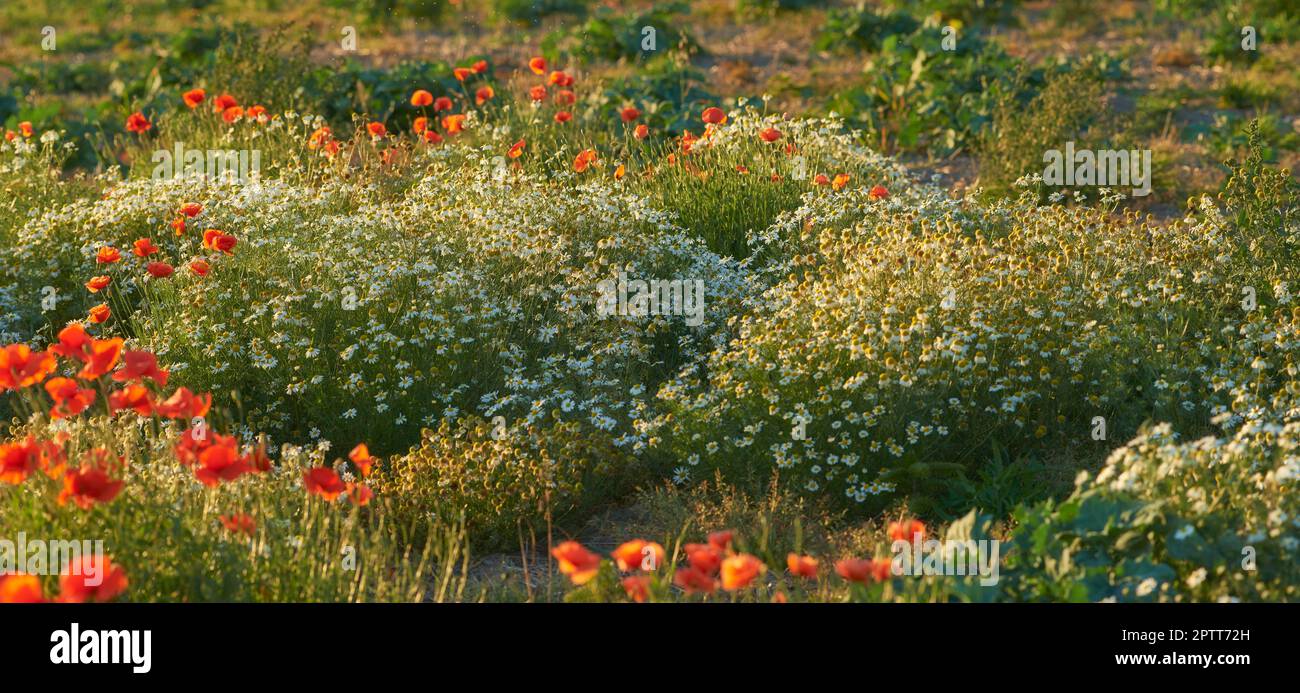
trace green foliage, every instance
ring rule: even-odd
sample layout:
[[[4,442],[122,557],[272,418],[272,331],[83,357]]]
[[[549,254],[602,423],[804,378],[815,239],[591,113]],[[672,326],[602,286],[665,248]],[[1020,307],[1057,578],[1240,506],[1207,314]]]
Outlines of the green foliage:
[[[550,56],[567,53],[582,62],[631,60],[645,61],[677,49],[696,54],[700,48],[687,31],[680,28],[684,22],[682,15],[689,11],[689,6],[682,1],[655,5],[640,13],[621,13],[607,7],[601,7],[581,26],[553,31],[542,42],[543,51]],[[645,33],[646,28],[653,29],[653,48],[647,49],[645,42],[651,36]]]

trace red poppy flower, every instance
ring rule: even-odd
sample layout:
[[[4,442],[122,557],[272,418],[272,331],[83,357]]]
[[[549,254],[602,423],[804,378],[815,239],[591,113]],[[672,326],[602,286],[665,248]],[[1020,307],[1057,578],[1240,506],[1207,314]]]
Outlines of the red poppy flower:
[[[587,149],[578,154],[573,163],[573,167],[574,171],[580,173],[584,172],[593,164],[597,161],[597,156],[595,151],[591,149]]]
[[[725,530],[708,534],[708,543],[718,550],[724,552],[728,550],[734,535],[734,532],[730,530]]]
[[[51,413],[52,418],[63,418],[77,415],[89,407],[94,401],[96,397],[96,390],[80,388],[76,380],[63,377],[55,377],[46,382],[44,387],[55,403]]]
[[[478,60],[470,66],[474,73],[479,74],[485,73],[488,68],[488,64],[486,60]]]
[[[386,128],[384,124],[376,121],[377,122],[372,122],[367,125],[367,130],[372,139],[379,139],[385,137],[387,133]]]
[[[94,324],[99,324],[104,322],[111,317],[111,309],[105,304],[100,304],[89,309],[88,320]]]
[[[29,437],[26,441],[7,444],[0,444],[0,483],[17,485],[22,483],[28,476],[37,469],[40,459],[40,449],[35,442],[34,438]]]
[[[836,563],[836,572],[847,581],[865,584],[874,581],[883,581],[889,579],[891,565],[889,560],[855,559],[845,559]]]
[[[233,236],[227,234],[223,231],[215,229],[209,229],[204,232],[203,239],[203,247],[212,250],[216,250],[228,254],[233,254],[232,250],[237,243],[237,239]]]
[[[704,122],[713,125],[722,124],[726,119],[726,114],[720,108],[714,107],[710,107],[704,110],[701,117]]]
[[[346,486],[333,468],[323,466],[310,469],[304,473],[304,484],[308,493],[322,497],[326,502],[332,502],[346,491]]]
[[[418,135],[424,133],[428,127],[428,118],[423,116],[414,119],[412,126],[413,132]]]
[[[169,371],[159,369],[155,355],[151,352],[141,351],[125,351],[122,356],[124,364],[123,368],[113,374],[113,380],[119,382],[149,378],[155,381],[160,387],[165,386]]]
[[[902,541],[910,543],[914,542],[924,542],[926,534],[926,525],[919,520],[909,519],[898,522],[891,522],[888,529],[891,539],[895,541]]]
[[[190,270],[195,274],[201,277],[206,277],[210,271],[210,264],[204,260],[200,259],[196,259],[189,263]]]
[[[493,98],[495,95],[494,89],[490,86],[485,85],[477,90],[475,96],[476,105],[482,105]]]
[[[349,458],[359,469],[363,477],[368,477],[371,473],[372,467],[376,460],[368,451],[368,447],[364,442],[356,446],[349,454]]]
[[[155,278],[165,278],[171,276],[175,270],[170,264],[163,262],[149,262],[146,267],[147,272]]]
[[[183,213],[186,217],[193,218],[197,216],[201,213],[203,208],[201,204],[190,202],[182,205],[179,210],[182,215]]]
[[[266,122],[266,108],[261,105],[255,105],[248,108],[244,113],[245,117],[262,122]]]
[[[749,586],[759,575],[766,571],[766,566],[757,558],[749,554],[741,554],[729,557],[722,562],[720,573],[722,586],[724,590],[732,591],[742,589]]]
[[[31,138],[34,133],[32,124],[28,121],[19,122],[19,129],[24,138]]]
[[[94,380],[110,372],[118,363],[123,347],[123,341],[120,337],[104,340],[92,339],[83,358],[78,358],[85,364],[77,377],[88,380]]]
[[[442,120],[442,128],[449,134],[457,134],[462,132],[464,128],[464,122],[467,117],[463,114],[446,115]]]
[[[120,491],[125,483],[121,480],[113,480],[101,464],[84,464],[80,468],[67,471],[64,476],[64,486],[57,500],[59,505],[65,505],[70,498],[83,510],[91,508],[95,503],[107,503],[112,501]],[[101,461],[107,457],[106,451],[99,449],[94,451]]]
[[[111,601],[127,589],[129,582],[125,572],[120,566],[115,565],[109,557],[101,554],[87,554],[71,560],[62,572],[59,583],[60,587],[59,601],[74,603]]]
[[[555,99],[557,104],[564,105],[573,105],[576,101],[576,94],[572,91],[565,89],[557,91]]]
[[[182,98],[186,106],[191,109],[195,108],[205,100],[206,96],[206,91],[198,87],[182,93]]]
[[[314,130],[308,139],[308,145],[309,149],[319,149],[332,142],[332,132],[328,126],[322,126]]]
[[[562,87],[568,87],[574,84],[574,79],[569,75],[562,71],[552,71],[548,77],[547,84]]]
[[[222,93],[213,100],[214,111],[219,113],[233,107],[237,107],[238,103],[234,97],[228,94]]]
[[[547,64],[544,58],[540,57],[534,57],[529,60],[528,66],[535,74],[540,75],[544,74],[546,70]]]
[[[639,140],[643,140],[648,137],[649,133],[649,129],[647,125],[643,124],[639,124],[634,131],[634,137]]]
[[[415,91],[410,98],[411,105],[415,107],[423,107],[431,105],[434,99],[433,95],[427,90],[420,89]]]
[[[789,553],[787,557],[787,567],[789,571],[793,576],[813,579],[817,578],[818,568],[819,565],[817,560],[810,556],[803,556],[793,553]]]
[[[521,156],[526,145],[526,141],[523,138],[510,147],[507,153],[507,156],[512,159],[516,159]]]
[[[235,438],[213,433],[213,443],[199,453],[197,463],[194,467],[195,476],[205,486],[214,487],[225,481],[232,481],[249,471],[247,461],[238,451]]]
[[[665,552],[661,544],[640,539],[636,539],[622,544],[611,553],[619,570],[625,572],[633,572],[639,570],[656,570],[664,564]]]
[[[759,137],[764,141],[770,143],[776,142],[778,140],[782,137],[782,133],[774,128],[768,127],[759,132]]]
[[[547,97],[547,91],[545,87],[540,85],[530,88],[528,93],[531,100],[537,102],[544,101]]]
[[[141,416],[151,416],[154,412],[154,403],[150,390],[142,384],[131,384],[120,390],[110,392],[108,399],[108,408],[110,415],[115,414],[119,411],[132,410]]]
[[[599,569],[600,559],[598,555],[589,551],[576,541],[569,540],[562,543],[552,550],[552,555],[558,562],[560,572],[569,577],[573,584],[578,585],[585,584],[595,577]]]
[[[11,344],[0,350],[0,391],[8,389],[19,390],[40,383],[55,370],[57,363],[55,355],[47,351],[34,352],[25,344]]]
[[[717,583],[711,575],[700,571],[694,568],[683,568],[676,571],[674,578],[674,584],[685,591],[688,595],[700,593],[710,594],[716,591]]]
[[[431,129],[425,131],[424,136],[425,142],[431,144],[437,144],[442,142],[444,138],[435,131]]]
[[[137,133],[142,133],[146,132],[152,128],[152,124],[147,119],[141,112],[137,112],[130,115],[126,122],[126,127],[127,131]]]
[[[464,82],[473,72],[471,68],[458,67],[453,69],[453,76],[459,81]]]
[[[221,113],[222,120],[228,124],[234,123],[244,115],[244,112],[242,108],[238,106],[231,106],[231,107],[224,109]]]
[[[567,111],[559,111],[554,115],[554,120],[559,123],[569,122],[573,117],[571,113]]]
[[[881,185],[875,185],[870,189],[869,194],[870,199],[882,199],[888,197],[889,194],[887,189]]]
[[[103,275],[93,277],[85,283],[85,287],[92,293],[96,293],[108,287],[111,282],[111,276]]]
[[[358,506],[367,506],[374,496],[373,492],[366,484],[350,484],[347,485],[347,494],[350,500]]]
[[[817,174],[813,181],[815,185],[822,186],[829,185],[831,181],[826,175],[822,174]]]
[[[23,573],[14,573],[10,574],[0,575],[0,603],[42,603],[44,599],[42,584],[39,577]]]
[[[629,598],[638,603],[644,603],[650,597],[650,587],[652,579],[650,575],[632,575],[622,579],[621,584]]]
[[[632,106],[624,107],[620,112],[620,117],[623,122],[629,123],[635,121],[640,117],[641,113],[638,109]]]
[[[208,392],[198,397],[187,388],[182,386],[175,391],[168,399],[156,405],[155,409],[159,416],[175,419],[186,420],[206,416],[211,406],[212,397]]]
[[[95,261],[99,264],[110,264],[118,262],[121,258],[120,251],[111,246],[103,246],[97,252]]]
[[[256,527],[256,522],[251,515],[244,513],[232,513],[232,514],[219,516],[219,520],[225,529],[233,533],[241,533],[251,537],[255,533]]]
[[[713,575],[718,569],[722,560],[722,552],[716,547],[710,544],[703,544],[689,543],[684,547],[688,564],[694,569],[707,575]]]
[[[133,245],[132,253],[138,257],[144,258],[160,251],[152,242],[150,238],[142,238],[135,241]]]
[[[436,99],[434,103],[434,108],[435,112],[447,111],[453,109],[453,102],[449,97],[443,96]]]
[[[174,231],[177,237],[182,236],[187,228],[185,218],[184,216],[178,216],[169,224]]]

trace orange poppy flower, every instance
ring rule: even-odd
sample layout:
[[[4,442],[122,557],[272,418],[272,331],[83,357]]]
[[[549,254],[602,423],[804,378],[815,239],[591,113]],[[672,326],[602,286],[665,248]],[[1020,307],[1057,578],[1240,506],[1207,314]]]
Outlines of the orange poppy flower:
[[[574,85],[574,78],[562,71],[552,71],[548,77],[547,84],[562,87],[568,87]]]
[[[91,323],[95,324],[99,324],[104,322],[111,317],[111,309],[105,304],[100,304],[93,307],[89,310],[88,318]]]
[[[759,138],[766,142],[772,143],[778,140],[782,137],[782,133],[774,128],[768,127],[759,132]]]
[[[530,88],[528,93],[529,97],[532,101],[539,102],[545,100],[547,97],[547,91],[545,87],[540,85]]]
[[[844,559],[836,563],[836,572],[847,581],[867,584],[873,581],[879,582],[889,579],[891,564],[889,560],[855,559]]]
[[[415,107],[423,107],[431,105],[434,99],[433,95],[427,90],[420,89],[415,91],[410,98],[410,104]]]
[[[25,442],[18,442],[7,444],[0,444],[0,483],[17,485],[22,483],[29,475],[37,469],[40,459],[40,450],[34,439],[29,437]]]
[[[83,357],[77,359],[85,364],[77,377],[88,380],[94,380],[112,371],[118,363],[123,347],[123,340],[119,337],[105,340],[91,339],[88,350]]]
[[[870,189],[869,194],[870,199],[882,199],[888,197],[888,191],[883,185],[875,185]]]
[[[138,257],[144,258],[160,251],[152,242],[150,238],[142,238],[135,241],[133,245],[132,253]]]
[[[367,130],[372,139],[381,139],[387,135],[386,126],[381,122],[374,121],[367,125]]]
[[[641,113],[638,109],[632,106],[624,107],[620,112],[620,117],[623,122],[628,123],[635,121],[640,117]]]
[[[448,97],[443,96],[436,99],[434,103],[434,108],[435,112],[447,111],[453,108],[453,101]]]
[[[639,570],[645,570],[654,571],[664,564],[665,552],[660,544],[640,539],[636,539],[622,544],[610,554],[614,558],[619,570],[625,572],[633,572]]]
[[[722,560],[722,553],[718,548],[710,544],[703,544],[689,543],[684,547],[688,564],[694,569],[707,575],[713,575],[718,569]]]
[[[813,579],[817,577],[818,569],[819,565],[817,560],[810,556],[803,556],[793,553],[789,553],[787,557],[787,567],[789,571],[793,576]]]
[[[179,212],[187,217],[192,218],[196,217],[201,213],[203,208],[201,204],[192,202],[183,204],[179,209]]]
[[[620,163],[615,170],[614,175],[615,180],[621,180],[625,176],[626,172],[625,165]]]
[[[244,513],[232,513],[232,514],[219,516],[219,520],[225,529],[233,533],[241,533],[251,537],[255,533],[256,527],[256,522],[251,515]]]
[[[135,112],[129,116],[126,122],[126,126],[127,131],[137,133],[142,133],[146,132],[152,128],[152,124],[147,119],[141,112]]]
[[[710,594],[716,591],[718,585],[711,574],[700,571],[694,568],[683,568],[676,571],[673,583],[690,595],[699,593]]]
[[[111,282],[111,277],[104,275],[93,277],[85,283],[85,287],[92,293],[96,293],[108,287]]]
[[[84,510],[91,508],[96,503],[107,503],[112,501],[120,491],[125,483],[121,480],[113,480],[101,464],[84,464],[80,468],[67,471],[64,476],[64,486],[57,500],[59,505],[65,505],[70,498],[77,506]],[[107,458],[107,453],[101,449],[93,451],[101,461]]]
[[[201,396],[193,394],[188,388],[181,386],[168,399],[156,405],[155,409],[159,416],[175,419],[186,420],[206,416],[211,406],[212,397],[210,393],[205,393]]]
[[[233,236],[224,233],[223,231],[215,229],[209,229],[204,232],[203,239],[203,247],[229,254],[233,254],[232,250],[237,243],[237,239]]]
[[[195,108],[205,100],[206,96],[206,91],[198,87],[182,93],[182,98],[186,106],[191,109]]]
[[[837,191],[841,190],[849,183],[851,176],[845,173],[840,173],[835,176],[832,182],[832,188]]]
[[[244,112],[242,108],[238,106],[231,106],[231,107],[224,109],[221,113],[222,120],[228,124],[234,123],[244,115]]]
[[[486,85],[481,87],[476,91],[475,98],[476,105],[482,105],[496,96],[494,90],[491,86]]]
[[[544,58],[540,57],[534,57],[529,60],[528,66],[535,74],[540,75],[544,74],[546,71],[547,64]]]
[[[716,125],[724,123],[726,119],[726,113],[719,108],[715,107],[709,107],[704,110],[701,117],[704,122],[712,125]]]
[[[926,528],[925,524],[918,520],[912,519],[896,522],[891,522],[888,529],[891,539],[895,541],[914,542],[924,542],[926,534]]]
[[[169,224],[178,237],[184,234],[186,227],[185,216],[178,216]]]
[[[333,501],[346,491],[346,486],[335,471],[329,467],[322,466],[311,469],[304,473],[304,484],[309,494],[317,495],[329,502]]]
[[[569,122],[573,117],[571,113],[567,111],[559,111],[554,115],[554,120],[558,123],[562,123]]]
[[[120,251],[111,246],[104,246],[97,251],[96,260],[97,264],[110,264],[118,262],[121,258]]]
[[[422,116],[414,119],[412,126],[413,132],[418,135],[424,133],[428,127],[428,118]]]
[[[19,129],[24,138],[31,138],[34,133],[32,124],[28,121],[19,122]]]
[[[25,344],[10,344],[0,351],[0,391],[7,389],[19,390],[40,383],[55,370],[57,363],[55,355],[47,351],[34,352]]]
[[[646,602],[650,595],[651,576],[647,575],[632,575],[622,579],[621,584],[629,598],[638,603],[642,603]]]
[[[23,573],[14,573],[10,574],[0,575],[0,603],[40,603],[44,601],[43,588],[39,577]]]
[[[222,93],[213,100],[214,112],[223,112],[230,108],[237,107],[238,103],[234,97],[228,94]]]
[[[125,591],[129,583],[126,573],[120,566],[115,565],[109,557],[101,554],[86,554],[70,561],[63,571],[59,581],[60,591],[59,601],[74,603],[110,601]]]
[[[136,380],[151,379],[161,387],[165,386],[169,373],[165,370],[159,369],[155,355],[146,351],[126,351],[122,354],[123,368],[114,373],[112,377],[113,381],[122,382]]]
[[[363,477],[368,477],[371,473],[372,467],[376,460],[368,451],[368,447],[365,443],[361,443],[349,452],[349,459],[358,467]]]
[[[467,117],[463,114],[454,114],[446,116],[442,120],[442,125],[444,130],[449,134],[458,134],[462,132],[464,128],[464,122]]]
[[[743,165],[738,165],[735,167],[735,171],[743,175],[748,175],[750,172],[748,168]]]
[[[597,156],[595,151],[590,148],[579,153],[576,157],[573,163],[573,170],[579,173],[585,172],[590,166],[597,162]]]
[[[309,149],[318,149],[325,146],[332,141],[332,132],[328,126],[321,126],[314,131],[309,137],[308,142]]]
[[[458,67],[453,69],[453,76],[459,81],[464,82],[473,72],[470,68]]]
[[[196,259],[189,263],[190,270],[195,274],[201,277],[206,277],[210,271],[210,264],[204,260],[200,259]]]
[[[721,565],[720,575],[723,589],[730,591],[742,589],[748,586],[761,574],[766,571],[766,566],[757,558],[749,554],[740,554],[726,558]]]
[[[108,409],[111,416],[119,411],[131,410],[142,416],[151,416],[154,412],[154,404],[152,395],[148,388],[141,384],[132,384],[120,390],[110,392],[108,399]]]
[[[94,401],[96,397],[96,391],[92,389],[83,389],[79,387],[77,381],[70,378],[56,377],[46,382],[44,386],[47,392],[56,404],[51,411],[52,418],[63,418],[77,415],[89,407]]]
[[[569,577],[573,584],[580,585],[587,583],[596,576],[599,568],[600,560],[599,556],[589,551],[576,541],[569,540],[562,543],[556,547],[551,552],[558,562],[560,572]]]
[[[708,534],[708,543],[718,550],[724,552],[728,550],[734,536],[734,532],[730,530],[725,530]]]
[[[643,124],[639,124],[634,131],[634,137],[639,140],[643,140],[648,137],[649,133],[649,129],[647,125]]]
[[[261,122],[267,122],[266,109],[263,105],[255,105],[248,108],[244,113],[245,117]]]
[[[507,156],[512,159],[516,159],[521,156],[526,145],[526,141],[523,138],[512,145],[508,151]]]

